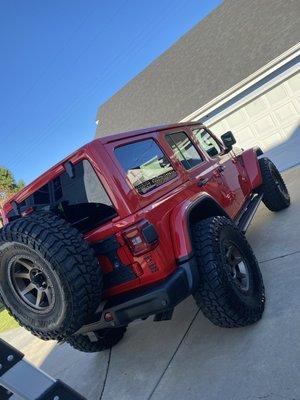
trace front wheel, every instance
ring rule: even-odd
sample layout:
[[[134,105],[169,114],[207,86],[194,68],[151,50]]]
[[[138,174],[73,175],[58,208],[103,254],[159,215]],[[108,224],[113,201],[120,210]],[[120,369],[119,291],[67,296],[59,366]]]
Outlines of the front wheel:
[[[246,239],[232,221],[225,217],[215,216],[194,224],[192,228],[192,241],[200,276],[199,285],[194,294],[195,299],[197,304],[207,318],[217,326],[229,328],[249,325],[254,323],[261,318],[264,310],[265,296],[263,281],[256,257]]]
[[[279,211],[286,208],[290,206],[290,198],[288,190],[280,173],[272,161],[265,157],[259,159],[259,164],[262,176],[263,184],[262,183],[263,197],[262,201],[269,210],[274,211]]]

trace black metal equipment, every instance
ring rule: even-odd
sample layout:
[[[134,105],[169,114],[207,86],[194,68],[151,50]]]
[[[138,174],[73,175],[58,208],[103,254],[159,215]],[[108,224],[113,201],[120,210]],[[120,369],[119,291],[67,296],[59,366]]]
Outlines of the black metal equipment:
[[[24,355],[20,352],[0,339],[0,400],[87,400],[61,381],[54,379],[23,359]]]

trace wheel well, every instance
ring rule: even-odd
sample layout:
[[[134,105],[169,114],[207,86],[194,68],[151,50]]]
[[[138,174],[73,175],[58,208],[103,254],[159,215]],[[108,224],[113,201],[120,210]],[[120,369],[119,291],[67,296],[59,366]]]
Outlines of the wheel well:
[[[188,220],[189,226],[204,219],[215,216],[224,216],[228,217],[227,213],[224,210],[221,206],[212,199],[207,197],[208,198],[202,199],[197,203],[190,209],[189,214]]]

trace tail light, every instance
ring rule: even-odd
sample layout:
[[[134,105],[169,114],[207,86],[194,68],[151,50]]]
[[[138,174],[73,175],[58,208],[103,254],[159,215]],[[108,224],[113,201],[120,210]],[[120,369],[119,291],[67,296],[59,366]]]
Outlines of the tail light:
[[[3,225],[6,225],[9,221],[9,220],[6,215],[6,214],[3,209],[1,210],[0,211],[0,223],[2,218]]]
[[[158,244],[158,235],[153,225],[148,222],[148,221],[144,220],[131,227],[123,231],[123,236],[131,251],[135,256],[140,255],[150,251],[154,249]]]

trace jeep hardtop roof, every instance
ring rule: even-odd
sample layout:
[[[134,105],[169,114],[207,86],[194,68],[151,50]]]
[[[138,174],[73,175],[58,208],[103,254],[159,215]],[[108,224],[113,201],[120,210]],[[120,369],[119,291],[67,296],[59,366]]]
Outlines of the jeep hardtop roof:
[[[104,144],[113,142],[119,140],[129,138],[131,137],[149,133],[171,129],[179,127],[198,125],[202,122],[198,121],[196,122],[188,122],[172,124],[163,125],[140,129],[131,131],[127,131],[110,135],[105,136],[94,140],[99,140]]]
[[[13,202],[20,203],[31,194],[44,185],[56,175],[62,172],[66,163],[70,160],[75,163],[89,153],[95,143],[99,142],[103,144],[111,143],[116,141],[134,137],[145,134],[170,129],[175,129],[179,127],[198,125],[202,123],[200,121],[196,122],[190,122],[171,124],[157,126],[151,127],[130,131],[123,132],[111,135],[104,136],[100,138],[95,139],[81,147],[54,165],[54,166],[47,170],[17,193],[4,203],[3,208],[5,214],[6,214],[13,209]]]

